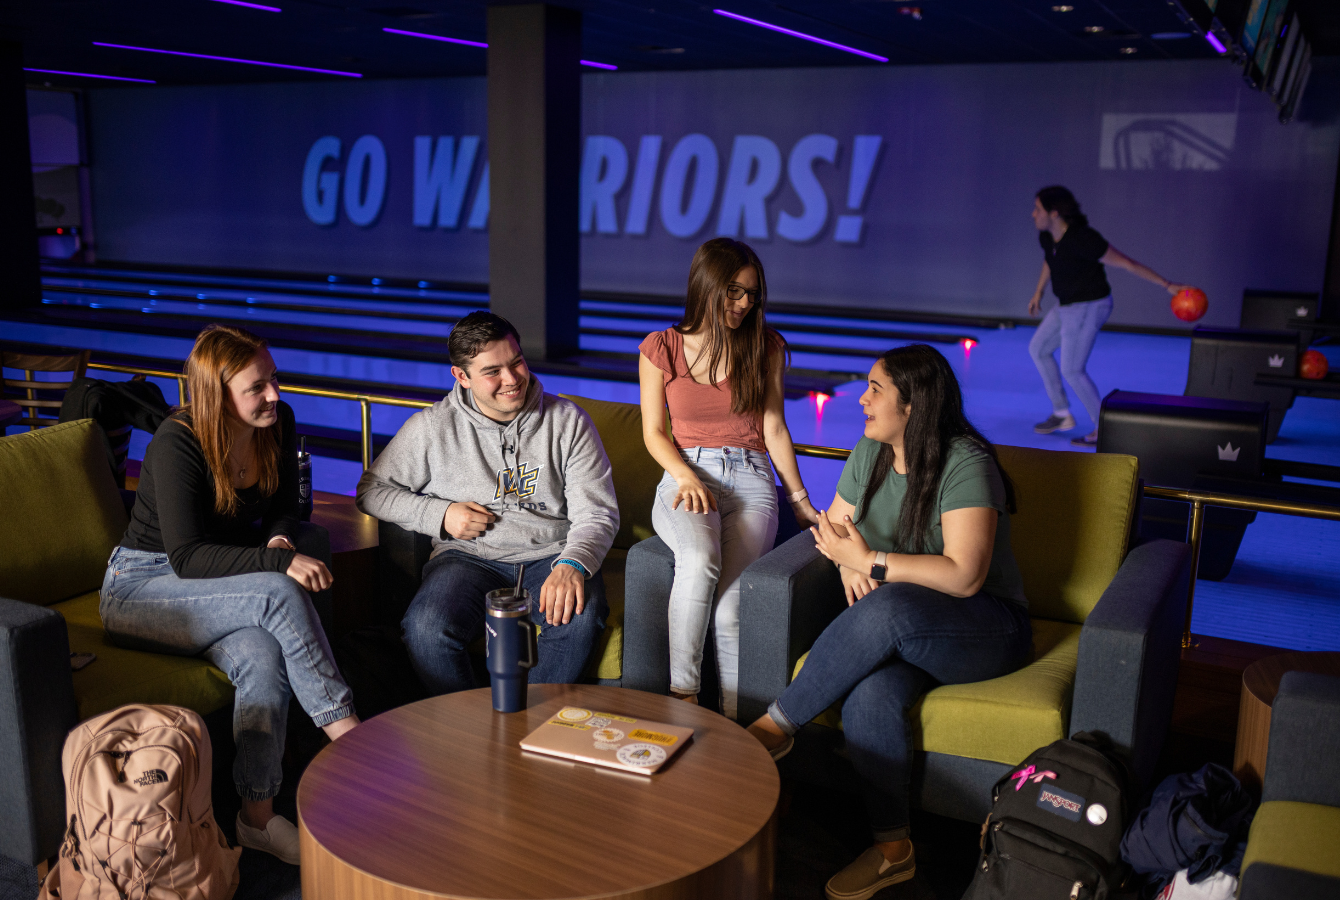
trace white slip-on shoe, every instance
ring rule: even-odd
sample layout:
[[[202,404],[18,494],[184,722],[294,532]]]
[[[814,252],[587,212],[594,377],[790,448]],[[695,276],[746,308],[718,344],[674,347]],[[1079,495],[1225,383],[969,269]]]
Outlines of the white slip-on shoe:
[[[272,854],[288,864],[296,866],[300,864],[300,851],[299,832],[295,825],[282,816],[274,815],[267,823],[265,829],[257,829],[244,823],[239,813],[235,823],[235,830],[237,842],[240,846]]]
[[[915,853],[911,849],[902,861],[890,864],[877,847],[871,847],[853,862],[830,879],[825,889],[828,900],[868,900],[885,887],[909,880],[915,876]]]

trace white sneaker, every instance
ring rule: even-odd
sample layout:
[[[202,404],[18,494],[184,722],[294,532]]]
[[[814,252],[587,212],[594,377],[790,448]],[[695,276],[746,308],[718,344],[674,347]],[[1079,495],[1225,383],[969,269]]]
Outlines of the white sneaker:
[[[272,854],[286,863],[296,866],[300,864],[300,851],[299,832],[295,825],[282,816],[274,815],[263,830],[244,824],[239,813],[235,823],[235,830],[237,842],[240,846]]]

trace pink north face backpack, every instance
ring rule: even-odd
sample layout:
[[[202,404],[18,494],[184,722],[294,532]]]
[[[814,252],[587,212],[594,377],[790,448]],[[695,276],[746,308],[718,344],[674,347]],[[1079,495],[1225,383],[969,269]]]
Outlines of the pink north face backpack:
[[[127,705],[77,725],[66,740],[62,756],[68,825],[66,837],[59,851],[59,862],[44,882],[40,900],[230,900],[238,886],[240,850],[230,850],[214,818],[211,800],[212,749],[202,718],[191,710],[170,706]]]

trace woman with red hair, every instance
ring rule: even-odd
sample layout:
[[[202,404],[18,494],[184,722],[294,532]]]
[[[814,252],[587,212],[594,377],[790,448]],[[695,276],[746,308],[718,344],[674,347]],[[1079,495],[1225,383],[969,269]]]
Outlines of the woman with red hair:
[[[275,362],[262,339],[240,329],[212,325],[200,333],[185,366],[190,399],[159,427],[146,452],[129,528],[110,558],[101,594],[100,611],[109,638],[122,647],[204,657],[224,671],[235,686],[234,735],[238,749],[233,776],[243,803],[236,824],[237,843],[299,864],[298,833],[294,824],[273,813],[273,798],[279,789],[288,703],[291,693],[328,737],[336,739],[358,724],[349,689],[340,675],[310,596],[331,586],[332,578],[325,562],[298,551],[299,509],[295,420],[291,408],[279,399]]]

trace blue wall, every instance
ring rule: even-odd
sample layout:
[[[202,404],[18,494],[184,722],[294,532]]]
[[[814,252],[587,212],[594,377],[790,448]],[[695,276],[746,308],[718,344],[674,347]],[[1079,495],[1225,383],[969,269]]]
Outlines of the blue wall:
[[[1246,89],[1236,70],[1220,61],[591,74],[584,76],[583,287],[680,294],[694,246],[719,232],[737,235],[758,246],[774,301],[1021,316],[1038,274],[1041,258],[1029,214],[1036,189],[1062,182],[1076,191],[1093,223],[1114,245],[1173,279],[1199,284],[1212,296],[1208,324],[1236,325],[1242,289],[1320,290],[1340,142],[1340,117],[1330,108],[1281,126],[1267,97]],[[96,91],[91,97],[95,211],[101,259],[486,282],[487,278],[486,86],[483,78]],[[1123,273],[1115,273],[1116,323],[1174,326],[1163,291]],[[1309,93],[1334,91],[1338,67],[1319,65]]]

